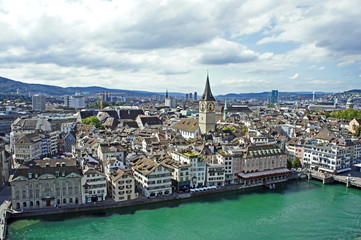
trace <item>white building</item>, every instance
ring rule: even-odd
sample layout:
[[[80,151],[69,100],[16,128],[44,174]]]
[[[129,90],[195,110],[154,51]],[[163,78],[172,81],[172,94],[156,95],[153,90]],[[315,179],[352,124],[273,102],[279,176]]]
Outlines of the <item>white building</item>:
[[[180,134],[186,139],[193,138],[197,138],[200,134],[199,122],[197,119],[185,118],[187,119],[183,119],[173,125],[172,127],[175,131],[179,131]]]
[[[72,108],[78,109],[85,108],[85,97],[79,93],[74,94],[76,95],[70,96],[69,101],[69,107]]]
[[[214,164],[208,163],[207,168],[207,178],[206,185],[209,186],[224,186],[225,182],[225,165],[221,164]]]
[[[328,172],[333,173],[339,173],[344,172],[350,170],[351,164],[350,152],[348,148],[344,147],[337,146],[330,144],[320,145],[306,144],[304,148],[303,158],[305,166],[310,168]]]
[[[83,171],[83,176],[81,180],[82,190],[82,203],[88,203],[95,202],[104,201],[107,194],[107,180],[105,174],[93,169],[87,169]]]
[[[175,98],[169,97],[171,98],[165,98],[165,106],[167,106],[171,108],[176,108],[177,106],[177,100]]]
[[[172,158],[177,161],[178,161],[183,164],[190,164],[190,184],[192,188],[205,186],[206,178],[206,170],[207,166],[205,162],[199,157],[199,155],[193,152],[173,152],[172,154]]]

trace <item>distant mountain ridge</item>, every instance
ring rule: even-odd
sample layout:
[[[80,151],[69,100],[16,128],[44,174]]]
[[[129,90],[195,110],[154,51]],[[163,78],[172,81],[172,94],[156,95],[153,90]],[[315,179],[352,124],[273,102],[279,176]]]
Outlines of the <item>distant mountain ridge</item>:
[[[163,92],[156,92],[133,90],[116,89],[112,89],[101,87],[96,86],[82,87],[66,87],[66,88],[57,86],[41,84],[33,84],[25,83],[2,77],[0,77],[0,84],[2,87],[2,94],[9,94],[16,93],[19,88],[20,93],[25,94],[29,93],[33,94],[38,93],[44,93],[48,95],[60,96],[65,95],[72,95],[78,92],[88,95],[94,95],[97,93],[106,92],[104,91],[113,92],[125,93],[129,96],[149,97],[155,95],[165,95],[165,91]],[[253,93],[231,93],[215,96],[218,98],[269,98],[271,95],[271,91],[267,92]],[[279,92],[279,96],[294,95],[309,95],[314,93],[312,92]],[[169,92],[169,95],[175,97],[185,97],[185,93],[173,92]],[[361,92],[361,89],[354,89],[346,92]],[[316,92],[316,94],[329,94],[332,92]],[[201,96],[201,93],[198,95]]]
[[[33,84],[25,83],[2,77],[0,77],[0,84],[2,87],[2,94],[9,94],[16,93],[18,89],[21,94],[26,94],[30,92],[32,94],[39,93],[43,93],[49,95],[59,96],[66,95],[72,95],[76,93],[76,92],[80,92],[87,95],[94,95],[97,93],[105,92],[105,91],[118,93],[126,93],[129,97],[129,95],[134,96],[143,96],[143,97],[155,95],[156,94],[161,95],[165,95],[165,92],[163,93],[133,90],[116,89],[112,89],[101,87],[96,86],[84,87],[67,87],[65,88],[57,86],[41,84]],[[169,94],[172,96],[184,96],[183,93],[170,92]]]

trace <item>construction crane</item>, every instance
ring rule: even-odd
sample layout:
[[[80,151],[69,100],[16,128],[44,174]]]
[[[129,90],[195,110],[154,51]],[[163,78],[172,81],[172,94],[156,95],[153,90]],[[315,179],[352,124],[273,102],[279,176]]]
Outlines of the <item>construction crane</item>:
[[[115,93],[107,92],[101,92],[103,93],[98,93],[95,95],[99,95],[99,109],[102,110],[103,108],[103,96],[108,95],[123,95],[127,93],[125,92],[119,92]]]

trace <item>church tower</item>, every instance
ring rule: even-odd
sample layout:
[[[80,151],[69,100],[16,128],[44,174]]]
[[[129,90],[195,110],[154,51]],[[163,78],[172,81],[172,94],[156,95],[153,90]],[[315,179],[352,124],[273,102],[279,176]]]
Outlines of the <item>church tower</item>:
[[[200,98],[199,105],[199,111],[200,109],[199,118],[199,125],[201,133],[204,134],[209,132],[215,130],[215,99],[212,94],[209,82],[209,77],[207,73],[207,75],[205,89],[201,99]]]

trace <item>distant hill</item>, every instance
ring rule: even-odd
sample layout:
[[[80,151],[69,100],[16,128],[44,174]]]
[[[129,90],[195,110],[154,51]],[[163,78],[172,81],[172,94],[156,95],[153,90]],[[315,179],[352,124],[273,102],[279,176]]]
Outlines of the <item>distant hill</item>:
[[[165,91],[161,92],[153,92],[133,90],[116,89],[112,89],[101,87],[94,86],[86,87],[67,87],[65,88],[57,86],[41,84],[31,84],[25,83],[2,77],[0,77],[1,92],[3,95],[16,93],[17,89],[24,94],[31,93],[29,94],[42,93],[49,95],[59,96],[64,95],[72,95],[76,93],[76,92],[80,92],[85,95],[94,95],[105,91],[112,92],[126,93],[128,96],[149,97],[155,95],[165,95]],[[232,93],[221,95],[215,96],[218,98],[238,98],[242,99],[261,98],[270,98],[271,94],[271,90],[267,92],[253,93]],[[279,92],[279,96],[306,95],[314,94],[311,92]],[[185,93],[173,92],[169,92],[169,95],[175,97],[185,97]],[[361,90],[354,89],[346,92],[361,92]],[[324,92],[316,92],[316,94],[328,94],[330,93]],[[198,98],[200,98],[202,93],[197,93],[199,94]]]
[[[267,92],[255,93],[238,93],[240,94],[232,93],[217,96],[217,98],[238,98],[242,99],[261,98],[270,98],[271,96],[271,91]],[[307,95],[311,95],[314,93],[312,92],[279,92],[279,96],[286,96]],[[315,94],[330,94],[327,92],[315,92]]]
[[[43,93],[49,95],[59,96],[64,95],[72,95],[77,92],[81,92],[82,94],[89,95],[95,95],[96,93],[100,93],[105,91],[112,92],[127,93],[127,95],[140,96],[151,96],[155,94],[159,94],[159,93],[143,91],[132,90],[114,89],[110,89],[102,87],[93,86],[87,87],[69,87],[65,88],[57,86],[41,84],[31,84],[25,83],[2,77],[0,77],[0,84],[2,87],[2,94],[15,94],[19,89],[20,93],[26,94],[30,92],[32,94],[39,93]],[[160,94],[163,95],[163,93]]]
[[[361,93],[361,89],[351,89],[353,90],[345,91],[345,93]]]

